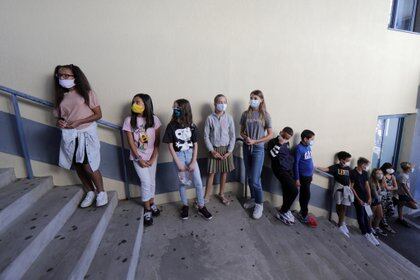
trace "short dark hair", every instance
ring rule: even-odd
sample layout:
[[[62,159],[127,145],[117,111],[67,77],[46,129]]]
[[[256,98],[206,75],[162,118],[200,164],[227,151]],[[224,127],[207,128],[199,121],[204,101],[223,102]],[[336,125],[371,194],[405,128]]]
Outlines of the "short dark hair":
[[[336,154],[338,155],[336,155],[339,160],[344,160],[350,158],[351,158],[351,154],[345,151],[341,151]]]
[[[401,162],[400,165],[401,169],[405,171],[411,168],[411,163],[409,162]]]
[[[365,164],[369,164],[370,162],[369,160],[363,157],[359,157],[358,162],[357,160],[357,165],[359,166]]]
[[[220,97],[225,97],[223,98],[227,99],[225,95],[221,94],[217,94],[214,99],[214,102],[215,104]]]
[[[290,127],[285,127],[281,130],[291,136],[293,136],[294,133],[292,128]]]
[[[314,135],[315,137],[315,133],[313,131],[306,129],[303,131],[302,131],[301,135],[301,139],[304,140],[305,138],[309,139],[313,137]]]
[[[393,165],[391,163],[387,162],[385,162],[380,168],[383,172],[385,174],[387,169],[391,169],[392,168],[393,170]]]

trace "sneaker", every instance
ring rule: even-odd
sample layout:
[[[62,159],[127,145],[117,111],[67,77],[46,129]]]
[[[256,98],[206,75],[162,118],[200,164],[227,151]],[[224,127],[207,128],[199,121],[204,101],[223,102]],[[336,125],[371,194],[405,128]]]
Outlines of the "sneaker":
[[[104,191],[100,192],[99,192],[96,199],[96,206],[99,207],[106,205],[108,202],[108,197],[106,192]]]
[[[160,211],[156,205],[154,204],[153,204],[149,207],[151,207],[152,215],[155,217],[159,216],[161,211]]]
[[[376,238],[372,233],[369,234],[371,239],[372,240],[374,245],[377,246],[381,245],[380,244],[379,242]]]
[[[254,207],[255,207],[256,203],[255,204],[255,199],[252,198],[250,199],[246,202],[243,205],[244,208],[246,209],[250,209]]]
[[[256,202],[255,207],[253,213],[253,218],[256,219],[260,219],[262,217],[263,211],[263,204],[257,204]]]
[[[379,227],[378,227],[374,229],[376,233],[383,236],[387,236],[387,233],[384,231]]]
[[[338,228],[340,232],[346,236],[348,238],[350,238],[350,236],[346,229],[346,227],[347,226],[343,225]]]
[[[276,218],[282,222],[287,225],[292,225],[292,224],[287,215],[287,213],[283,213],[279,212],[276,214]]]
[[[391,233],[394,234],[396,234],[396,232],[393,228],[388,225],[390,224],[384,224],[383,226],[385,229],[386,230]]]
[[[366,233],[365,235],[364,233],[364,237],[372,244],[376,246],[376,244],[373,240],[371,234]]]
[[[300,211],[298,214],[298,218],[300,222],[306,224],[308,223],[308,219],[307,215],[305,216],[304,217]]]
[[[213,216],[212,215],[207,209],[204,205],[203,207],[198,209],[198,213],[204,217],[204,218],[208,220],[212,219]]]
[[[289,221],[293,224],[295,223],[295,218],[290,210],[286,213],[286,215]]]
[[[396,221],[397,223],[405,227],[409,228],[411,227],[408,222],[404,219],[401,219],[397,218]]]
[[[153,215],[151,210],[145,210],[144,214],[143,218],[144,216],[144,226],[149,226],[153,225],[153,219],[152,215]]]
[[[88,191],[84,199],[81,203],[80,206],[81,208],[85,208],[90,206],[92,205],[95,198],[95,192],[91,191]]]
[[[181,219],[186,220],[188,219],[188,215],[189,207],[184,205],[181,210],[181,214],[180,215]]]
[[[343,223],[342,227],[343,225],[344,229],[348,235],[349,233],[349,229],[347,227],[346,223]]]

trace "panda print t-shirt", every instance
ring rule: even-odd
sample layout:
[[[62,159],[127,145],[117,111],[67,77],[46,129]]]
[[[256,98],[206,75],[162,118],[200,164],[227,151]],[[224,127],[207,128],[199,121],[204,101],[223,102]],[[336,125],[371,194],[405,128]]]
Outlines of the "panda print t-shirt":
[[[198,132],[195,123],[188,127],[184,127],[176,122],[170,122],[166,128],[163,140],[164,143],[172,143],[173,147],[176,152],[184,151],[188,151],[188,150],[193,148],[193,144],[198,141]]]

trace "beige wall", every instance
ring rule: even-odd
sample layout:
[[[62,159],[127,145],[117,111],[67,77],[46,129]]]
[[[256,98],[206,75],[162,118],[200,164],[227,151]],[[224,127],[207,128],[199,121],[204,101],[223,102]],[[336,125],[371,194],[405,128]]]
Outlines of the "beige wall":
[[[176,98],[185,97],[191,100],[196,122],[200,124],[209,111],[212,98],[216,93],[223,92],[228,96],[230,103],[229,109],[237,121],[241,111],[245,109],[250,91],[257,88],[263,90],[276,131],[285,125],[290,125],[298,132],[310,127],[317,133],[314,154],[316,165],[329,165],[336,150],[346,149],[355,156],[371,156],[377,115],[415,112],[415,103],[420,71],[420,36],[387,30],[391,1],[337,0],[308,1],[304,0],[286,1],[273,0],[255,1],[224,0],[200,1],[141,1],[137,0],[115,1],[65,1],[61,0],[39,1],[23,1],[1,0],[0,5],[0,84],[43,98],[53,100],[51,71],[56,64],[74,63],[82,67],[99,96],[105,119],[118,124],[129,111],[127,106],[134,93],[145,92],[152,95],[158,115],[165,124],[168,120],[172,102]],[[49,124],[52,118],[42,110],[24,105],[22,115]],[[115,134],[104,131],[100,133],[103,141],[117,143]],[[159,160],[165,162],[171,160],[165,148]],[[1,110],[8,110],[9,106],[1,97]]]

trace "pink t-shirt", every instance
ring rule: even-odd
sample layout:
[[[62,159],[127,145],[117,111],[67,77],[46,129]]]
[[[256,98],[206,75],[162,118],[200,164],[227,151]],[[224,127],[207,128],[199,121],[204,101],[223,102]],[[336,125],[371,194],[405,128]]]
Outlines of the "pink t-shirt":
[[[130,123],[131,117],[127,117],[124,121],[123,127],[123,131],[128,131],[132,132],[136,147],[139,154],[142,159],[147,161],[151,158],[154,148],[156,134],[156,130],[162,125],[158,117],[154,116],[154,127],[145,130],[146,119],[142,117],[137,117],[137,129],[133,129]],[[134,160],[134,156],[130,149],[130,160]]]
[[[89,117],[95,113],[91,110],[99,106],[99,103],[96,94],[92,91],[89,92],[89,105],[86,104],[82,96],[78,94],[75,90],[71,90],[65,94],[63,99],[59,106],[59,110],[55,109],[53,113],[57,117],[62,117],[66,122],[71,122]],[[86,123],[79,126],[75,129],[83,129],[89,126],[92,123]]]

